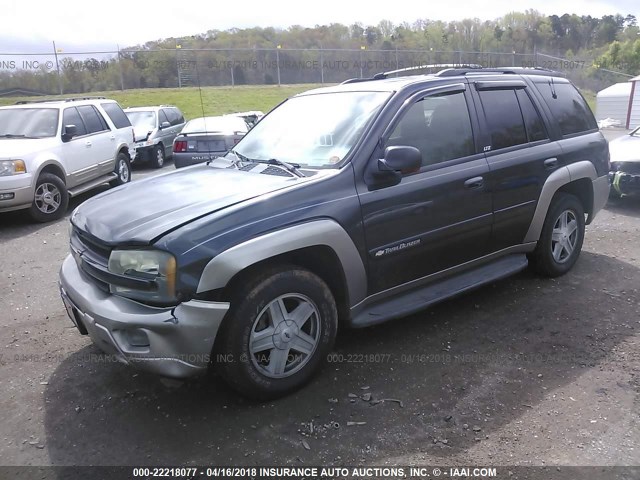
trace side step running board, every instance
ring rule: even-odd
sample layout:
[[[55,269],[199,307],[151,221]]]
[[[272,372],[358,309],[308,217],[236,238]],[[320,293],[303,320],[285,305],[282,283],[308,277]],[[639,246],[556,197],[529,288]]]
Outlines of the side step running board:
[[[512,254],[443,281],[438,281],[393,297],[387,300],[382,300],[371,305],[360,312],[353,319],[351,325],[355,327],[365,327],[412,314],[436,303],[455,296],[467,291],[511,275],[525,269],[529,263],[525,254]]]
[[[117,178],[117,174],[114,172],[107,175],[102,176],[90,182],[81,185],[72,189],[68,190],[69,195],[72,197],[76,196],[103,184],[108,183],[113,180]]]

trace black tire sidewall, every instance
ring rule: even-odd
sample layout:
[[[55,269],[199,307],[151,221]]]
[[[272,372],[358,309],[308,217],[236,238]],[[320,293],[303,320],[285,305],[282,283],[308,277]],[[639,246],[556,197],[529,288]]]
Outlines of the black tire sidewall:
[[[116,158],[116,163],[114,171],[118,177],[111,182],[111,186],[117,186],[125,184],[130,182],[132,174],[131,165],[129,159],[125,153],[119,152]],[[119,167],[121,162],[124,160],[127,166],[129,172],[127,181],[123,181],[120,176],[120,171]]]
[[[166,161],[166,156],[164,151],[164,147],[159,144],[154,147],[154,148],[152,152],[151,164],[153,168],[162,168],[164,165]],[[158,161],[158,154],[159,150],[162,154],[163,161],[161,165]]]
[[[562,275],[568,272],[575,264],[580,254],[584,240],[585,230],[585,223],[584,210],[581,203],[578,198],[570,194],[560,193],[554,197],[543,227],[536,251],[535,260],[536,266],[540,273],[553,277]],[[579,236],[574,249],[569,259],[562,263],[557,262],[553,257],[551,248],[553,228],[558,218],[565,210],[569,210],[573,212],[578,222],[578,232]]]
[[[69,196],[64,181],[59,177],[51,173],[42,173],[38,178],[34,190],[34,198],[31,206],[29,210],[30,215],[35,221],[42,222],[47,222],[59,219],[63,217],[67,210],[69,201]],[[55,212],[48,214],[43,212],[38,209],[35,203],[35,193],[40,185],[44,183],[50,183],[56,186],[60,192],[61,196],[61,201],[59,207]]]
[[[316,275],[306,270],[293,267],[270,272],[236,295],[236,301],[232,303],[218,338],[216,352],[223,354],[224,361],[218,365],[223,376],[230,385],[245,396],[261,400],[276,398],[299,388],[311,379],[332,349],[337,332],[338,319],[335,302],[327,285]],[[270,378],[261,374],[251,361],[249,346],[249,338],[257,315],[274,299],[288,293],[295,293],[304,295],[313,301],[320,313],[320,339],[315,351],[307,364],[294,374],[285,378]]]

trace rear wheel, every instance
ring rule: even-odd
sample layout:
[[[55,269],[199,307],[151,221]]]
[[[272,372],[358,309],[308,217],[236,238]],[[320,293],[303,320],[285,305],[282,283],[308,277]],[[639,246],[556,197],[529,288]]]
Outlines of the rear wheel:
[[[118,176],[110,182],[110,185],[114,187],[117,186],[122,185],[129,182],[131,178],[131,168],[128,156],[124,152],[120,152],[117,157],[114,172]]]
[[[49,173],[42,173],[37,180],[35,189],[33,202],[29,211],[30,215],[35,221],[42,222],[47,222],[59,219],[65,214],[68,206],[69,196],[64,182],[56,175]]]
[[[530,259],[535,270],[540,274],[551,277],[556,277],[567,273],[573,266],[577,260],[581,250],[584,238],[585,226],[584,209],[577,197],[564,193],[558,193],[554,198],[546,217],[538,244]]]
[[[235,389],[246,396],[258,399],[268,399],[282,396],[299,388],[310,380],[332,348],[337,332],[337,311],[334,299],[328,287],[324,281],[308,270],[292,266],[268,270],[246,283],[236,294],[217,340],[217,358],[225,358],[224,362],[218,365],[225,380]]]
[[[163,168],[165,161],[165,150],[163,145],[160,144],[155,147],[151,157],[150,163],[153,168]]]

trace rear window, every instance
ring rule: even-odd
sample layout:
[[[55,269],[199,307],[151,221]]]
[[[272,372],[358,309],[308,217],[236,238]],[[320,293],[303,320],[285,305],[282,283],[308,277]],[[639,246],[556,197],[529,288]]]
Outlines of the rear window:
[[[230,116],[226,117],[207,117],[194,119],[188,122],[182,131],[182,133],[194,133],[217,132],[231,133],[232,132],[247,132],[247,126],[243,119],[237,117]]]
[[[597,129],[597,123],[589,107],[583,97],[574,86],[568,83],[563,83],[555,82],[551,81],[535,84],[544,98],[551,111],[552,115],[558,123],[563,135],[570,135]]]
[[[132,126],[128,118],[120,106],[116,103],[109,103],[101,103],[102,108],[103,108],[113,123],[118,129]]]

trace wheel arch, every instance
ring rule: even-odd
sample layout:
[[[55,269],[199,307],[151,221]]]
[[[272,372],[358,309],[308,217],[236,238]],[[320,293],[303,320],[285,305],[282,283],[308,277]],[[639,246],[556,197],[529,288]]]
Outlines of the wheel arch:
[[[555,171],[548,177],[543,186],[530,226],[523,243],[535,242],[539,240],[545,219],[554,197],[559,192],[569,193],[576,196],[581,202],[585,211],[588,215],[586,223],[590,223],[594,215],[594,202],[593,181],[598,178],[596,170],[592,162],[588,161],[580,161],[561,168]]]
[[[224,294],[228,294],[246,275],[250,275],[258,269],[278,264],[293,264],[310,270],[324,280],[331,290],[336,300],[341,318],[348,313],[350,306],[357,303],[366,297],[366,274],[363,262],[352,240],[346,232],[337,222],[326,218],[292,226],[264,234],[241,243],[219,254],[207,263],[203,271],[197,289],[197,294],[222,289]]]
[[[67,184],[67,179],[66,173],[63,166],[59,163],[53,160],[50,160],[43,163],[40,167],[35,178],[37,179],[41,174],[46,173],[50,173],[55,175],[60,178],[65,185]]]

